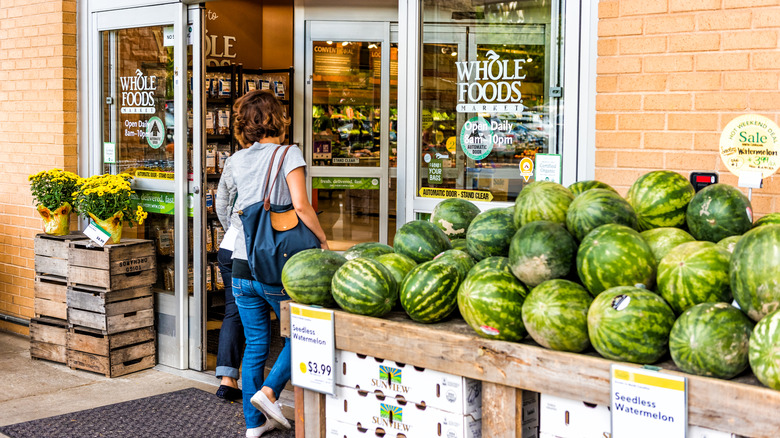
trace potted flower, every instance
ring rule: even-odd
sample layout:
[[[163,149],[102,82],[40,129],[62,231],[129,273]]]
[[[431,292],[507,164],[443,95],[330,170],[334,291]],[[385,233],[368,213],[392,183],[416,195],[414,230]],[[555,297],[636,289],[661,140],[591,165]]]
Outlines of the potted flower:
[[[44,222],[44,233],[52,235],[69,235],[69,218],[73,205],[74,194],[80,186],[82,179],[76,174],[58,169],[47,170],[28,177],[37,209]]]
[[[98,226],[110,234],[111,238],[108,243],[120,243],[123,223],[128,223],[131,227],[135,223],[142,224],[148,214],[131,198],[134,193],[130,185],[131,176],[127,174],[112,175],[105,174],[90,177],[84,180],[79,190],[74,194],[76,211],[81,215],[90,217]]]

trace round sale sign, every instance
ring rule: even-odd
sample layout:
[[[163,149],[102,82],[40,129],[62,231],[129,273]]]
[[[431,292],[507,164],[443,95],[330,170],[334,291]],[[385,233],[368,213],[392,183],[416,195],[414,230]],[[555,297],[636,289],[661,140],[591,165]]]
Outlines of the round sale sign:
[[[477,161],[481,160],[487,157],[493,149],[494,137],[493,131],[489,122],[480,116],[470,118],[465,122],[461,130],[460,138],[461,148],[468,158]]]
[[[738,176],[745,172],[761,173],[763,178],[773,175],[780,167],[780,128],[770,119],[760,115],[750,114],[737,117],[728,123],[721,136],[720,143],[720,154],[723,161],[729,171]]]

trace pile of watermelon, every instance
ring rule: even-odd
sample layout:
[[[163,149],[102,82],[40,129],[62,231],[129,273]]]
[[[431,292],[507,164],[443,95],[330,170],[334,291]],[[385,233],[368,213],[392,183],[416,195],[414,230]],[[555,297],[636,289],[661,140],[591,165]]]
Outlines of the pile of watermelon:
[[[551,182],[534,182],[524,187],[513,206],[483,210],[463,199],[448,199],[438,204],[429,220],[408,221],[396,233],[393,247],[376,242],[357,244],[342,254],[318,249],[301,252],[290,259],[283,272],[283,284],[294,301],[310,304],[341,307],[347,312],[378,317],[401,308],[413,321],[428,324],[461,317],[478,335],[490,339],[517,342],[529,339],[545,348],[576,353],[592,349],[609,360],[651,364],[670,357],[683,372],[726,379],[737,376],[749,367],[765,385],[780,390],[780,213],[770,214],[754,222],[750,201],[739,189],[723,184],[711,185],[696,193],[686,178],[672,171],[653,171],[638,178],[624,196],[602,181],[581,181],[567,187]]]

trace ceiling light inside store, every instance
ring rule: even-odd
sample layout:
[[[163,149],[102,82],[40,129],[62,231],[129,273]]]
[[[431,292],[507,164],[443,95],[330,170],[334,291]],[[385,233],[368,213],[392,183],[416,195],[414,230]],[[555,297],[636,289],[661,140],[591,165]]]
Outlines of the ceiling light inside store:
[[[343,43],[342,41],[342,46],[346,46],[351,43],[348,43],[350,42],[345,41]]]
[[[326,42],[328,45],[332,45],[333,43],[333,41],[328,41]]]
[[[457,56],[457,52],[454,51],[450,54],[454,57]]]

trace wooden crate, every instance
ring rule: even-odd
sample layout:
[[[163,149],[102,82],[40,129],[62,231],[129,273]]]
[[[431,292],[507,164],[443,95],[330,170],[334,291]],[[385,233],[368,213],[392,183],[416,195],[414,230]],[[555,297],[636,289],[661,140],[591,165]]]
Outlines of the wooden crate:
[[[71,241],[82,240],[86,239],[82,232],[78,232],[63,236],[53,236],[45,234],[37,234],[34,239],[34,251],[35,271],[37,275],[52,276],[64,281],[68,274],[68,254]]]
[[[67,363],[67,336],[68,328],[65,321],[51,318],[42,317],[31,319],[29,328],[30,330],[30,354],[33,359],[44,359],[61,363]]]
[[[154,327],[149,327],[108,335],[83,327],[71,327],[67,334],[67,363],[70,368],[90,371],[103,374],[107,377],[116,377],[153,367],[156,363],[155,332]]]
[[[100,247],[91,245],[90,241],[83,241],[71,242],[68,254],[68,285],[98,291],[110,291],[152,285],[156,280],[156,259],[152,240],[132,239],[126,239],[121,243]]]
[[[35,279],[34,300],[34,311],[36,317],[49,317],[58,319],[65,323],[67,319],[67,306],[66,302],[67,290],[67,283],[60,277],[45,275],[37,275]]]
[[[70,286],[67,291],[68,323],[72,326],[85,327],[99,331],[103,334],[112,334],[147,327],[154,325],[154,299],[151,286],[146,286],[114,291],[105,291],[99,292]]]

